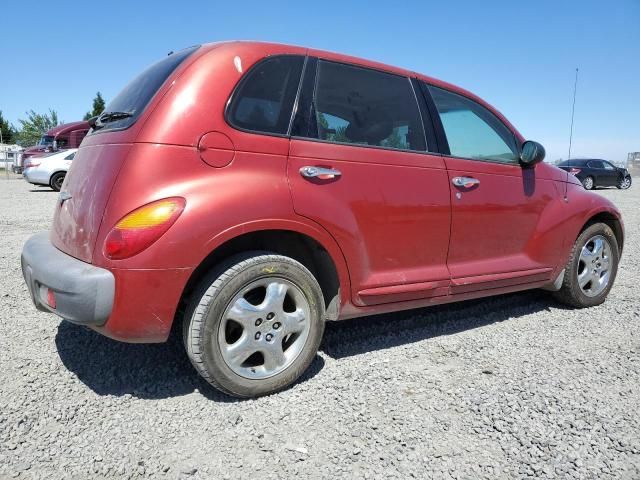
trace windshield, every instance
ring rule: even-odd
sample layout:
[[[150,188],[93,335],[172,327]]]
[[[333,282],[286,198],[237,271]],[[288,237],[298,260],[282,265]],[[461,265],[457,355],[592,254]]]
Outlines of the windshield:
[[[100,124],[95,127],[93,131],[120,129],[126,128],[133,124],[165,81],[178,66],[192,53],[199,47],[195,46],[173,53],[149,67],[128,84],[106,107],[100,118]]]
[[[39,146],[49,146],[53,144],[54,138],[53,136],[49,136],[45,135],[41,137],[37,144]]]

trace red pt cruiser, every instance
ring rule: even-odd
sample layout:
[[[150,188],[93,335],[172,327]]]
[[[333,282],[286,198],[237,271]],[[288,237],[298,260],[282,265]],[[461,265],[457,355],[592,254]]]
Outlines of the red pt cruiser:
[[[624,238],[620,212],[602,196],[585,191],[574,176],[543,162],[543,146],[525,139],[500,113],[471,93],[441,81],[409,71],[342,55],[299,47],[251,42],[229,42],[192,47],[167,56],[134,79],[107,107],[81,145],[60,192],[51,232],[34,235],[23,247],[22,270],[36,307],[126,342],[165,342],[175,322],[181,322],[187,353],[198,372],[214,386],[233,396],[251,397],[274,392],[293,383],[310,364],[322,339],[324,322],[543,287],[572,307],[589,307],[603,302],[614,282]]]

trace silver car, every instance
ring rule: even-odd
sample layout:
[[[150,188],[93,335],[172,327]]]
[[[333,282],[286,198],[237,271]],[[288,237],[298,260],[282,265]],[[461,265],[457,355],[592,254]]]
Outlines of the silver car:
[[[31,157],[26,160],[24,165],[23,176],[27,182],[37,185],[50,186],[54,191],[59,191],[64,180],[65,176],[78,149],[74,148],[38,156]]]

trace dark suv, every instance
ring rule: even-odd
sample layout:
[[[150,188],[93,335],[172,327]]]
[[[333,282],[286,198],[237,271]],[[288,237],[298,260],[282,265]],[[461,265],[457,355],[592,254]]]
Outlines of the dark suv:
[[[627,189],[631,186],[632,180],[628,170],[624,168],[617,167],[605,160],[597,159],[572,159],[559,163],[558,167],[576,176],[581,182],[586,190],[590,190],[597,187],[606,186],[615,186],[619,189]]]

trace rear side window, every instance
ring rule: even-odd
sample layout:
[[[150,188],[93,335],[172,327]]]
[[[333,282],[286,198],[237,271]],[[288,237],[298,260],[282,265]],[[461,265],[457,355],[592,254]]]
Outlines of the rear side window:
[[[295,55],[269,57],[252,68],[241,81],[233,96],[227,112],[228,123],[239,129],[274,134],[287,134],[304,63],[304,57]]]
[[[194,46],[172,54],[150,66],[127,85],[106,107],[100,118],[105,118],[98,129],[94,127],[94,131],[99,129],[108,130],[127,128],[135,122],[155,94],[175,69],[190,55],[199,47]],[[127,116],[115,116],[112,120],[105,114],[120,112],[131,115]]]
[[[314,100],[315,114],[315,125],[311,126],[309,136],[325,141],[392,148],[406,150],[426,151],[425,137],[416,98],[408,78],[365,68],[319,60],[318,65]]]
[[[483,106],[463,96],[437,87],[429,86],[429,90],[432,96],[439,114],[448,141],[450,153],[453,156],[472,159],[505,163],[518,163],[518,151],[514,135],[496,116]]]

